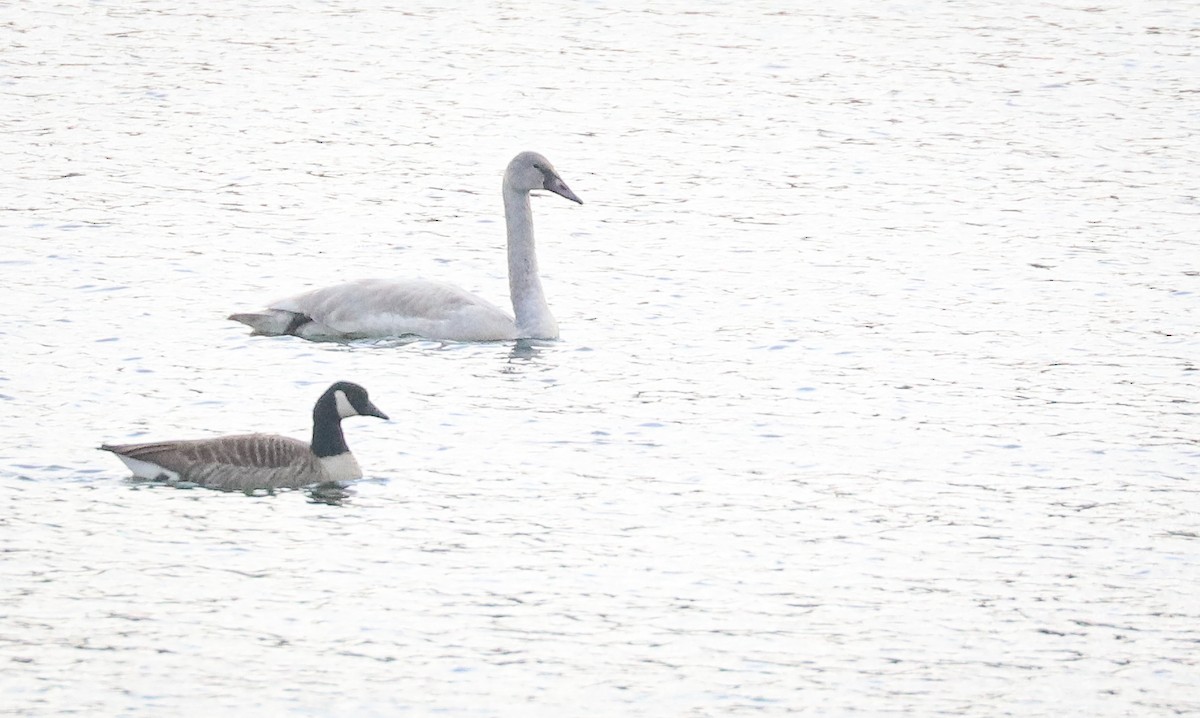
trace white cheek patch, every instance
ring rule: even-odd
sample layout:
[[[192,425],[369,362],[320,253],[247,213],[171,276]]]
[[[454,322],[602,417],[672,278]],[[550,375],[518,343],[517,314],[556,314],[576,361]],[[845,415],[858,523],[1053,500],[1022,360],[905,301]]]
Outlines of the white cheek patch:
[[[345,418],[359,415],[358,411],[355,409],[343,391],[337,390],[335,393],[335,400],[338,413],[341,418]]]

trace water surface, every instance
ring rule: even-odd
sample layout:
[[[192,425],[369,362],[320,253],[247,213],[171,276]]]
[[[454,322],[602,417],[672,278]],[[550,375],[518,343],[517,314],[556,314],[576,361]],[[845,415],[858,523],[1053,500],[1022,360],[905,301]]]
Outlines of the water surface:
[[[0,62],[3,257],[0,261],[0,481],[10,500],[0,524],[0,710],[15,715],[177,715],[203,713],[384,716],[1173,715],[1199,711],[1197,427],[1197,148],[1200,15],[1181,3],[846,2],[827,9],[767,2],[348,5],[212,2],[198,8],[154,0],[140,4],[19,2],[6,8]],[[458,345],[405,341],[322,344],[252,337],[224,316],[304,288],[362,276],[434,276],[505,303],[500,171],[520,149],[543,151],[586,204],[534,198],[543,282],[564,336],[555,343]],[[312,400],[338,378],[363,383],[392,422],[348,421],[347,436],[368,476],[341,496],[232,494],[135,485],[97,444],[260,430],[306,436]]]

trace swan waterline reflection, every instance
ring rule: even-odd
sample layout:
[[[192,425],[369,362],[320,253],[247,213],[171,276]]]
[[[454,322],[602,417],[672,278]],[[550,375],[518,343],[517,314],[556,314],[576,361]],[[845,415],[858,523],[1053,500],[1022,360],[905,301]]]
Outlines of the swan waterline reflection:
[[[517,339],[558,339],[559,329],[545,298],[538,271],[530,196],[532,190],[544,189],[582,205],[544,155],[526,151],[515,156],[505,171],[502,188],[506,222],[510,296],[513,308],[512,317],[497,306],[453,284],[422,279],[364,279],[312,290],[272,302],[265,311],[233,314],[228,318],[252,326],[255,334],[271,336],[292,335],[311,340],[341,340],[409,336],[448,341],[493,341]]]

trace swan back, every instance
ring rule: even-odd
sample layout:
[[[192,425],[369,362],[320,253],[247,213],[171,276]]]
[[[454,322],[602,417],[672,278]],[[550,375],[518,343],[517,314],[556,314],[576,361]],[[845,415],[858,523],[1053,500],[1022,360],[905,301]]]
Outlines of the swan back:
[[[434,339],[465,341],[490,341],[516,338],[516,328],[513,319],[498,307],[452,284],[420,279],[362,279],[307,292],[270,303],[270,308],[302,315],[311,320],[312,326],[300,325],[295,333],[310,338],[354,338],[413,335]]]

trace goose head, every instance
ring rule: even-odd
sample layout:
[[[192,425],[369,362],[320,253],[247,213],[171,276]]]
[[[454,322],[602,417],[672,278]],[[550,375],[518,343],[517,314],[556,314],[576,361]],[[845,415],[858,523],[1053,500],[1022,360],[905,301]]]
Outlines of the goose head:
[[[339,417],[344,419],[353,416],[371,416],[386,420],[390,418],[371,402],[365,389],[359,385],[350,382],[340,381],[333,384],[318,401],[318,405],[330,401],[334,406]]]
[[[547,159],[539,153],[527,151],[519,154],[509,163],[505,173],[505,184],[519,191],[525,192],[538,189],[547,190],[582,205],[581,200],[571,191]]]

